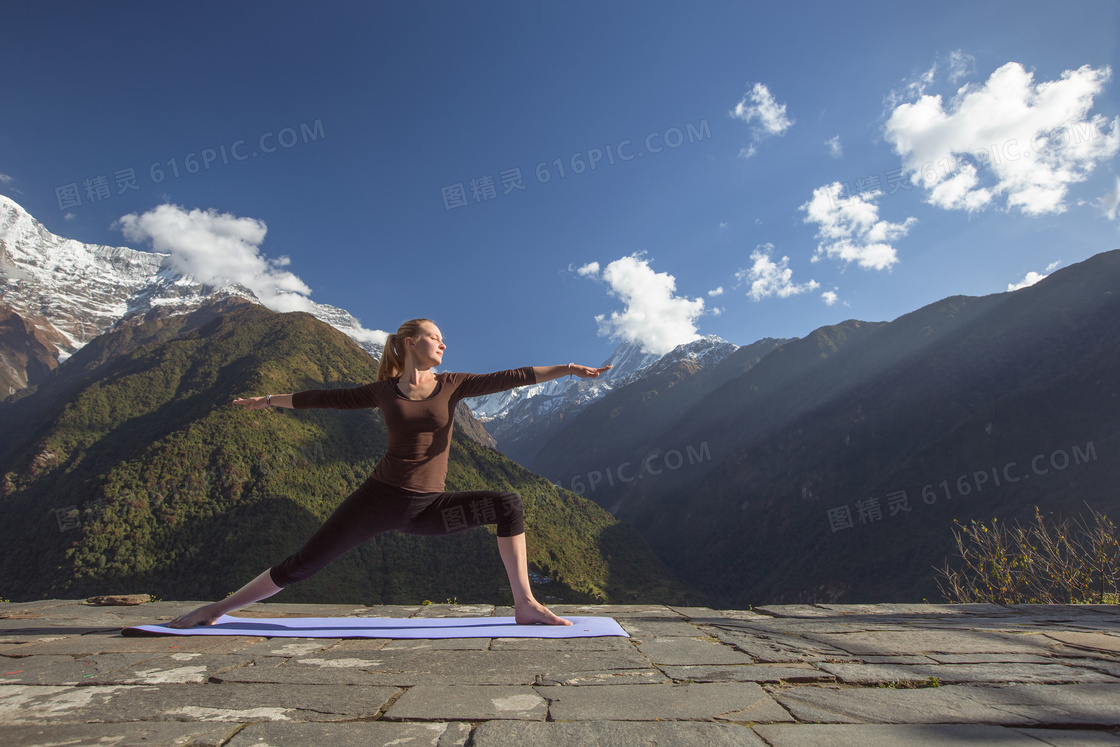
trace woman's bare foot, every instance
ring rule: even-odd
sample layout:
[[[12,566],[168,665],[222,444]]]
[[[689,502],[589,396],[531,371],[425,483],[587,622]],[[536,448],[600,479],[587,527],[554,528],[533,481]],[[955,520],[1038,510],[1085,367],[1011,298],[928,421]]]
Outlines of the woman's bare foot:
[[[222,612],[215,612],[212,605],[208,604],[180,616],[168,623],[168,627],[177,628],[185,628],[194,627],[200,625],[213,625],[216,620],[222,616]]]
[[[572,625],[572,622],[556,615],[538,602],[533,601],[515,605],[515,621],[519,624],[529,624]]]

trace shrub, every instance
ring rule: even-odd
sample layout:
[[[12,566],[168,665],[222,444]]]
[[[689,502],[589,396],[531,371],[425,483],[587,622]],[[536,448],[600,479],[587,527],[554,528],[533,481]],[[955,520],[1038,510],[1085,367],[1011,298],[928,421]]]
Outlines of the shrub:
[[[1052,604],[1117,603],[1120,578],[1120,543],[1116,526],[1103,514],[1089,508],[1090,518],[1079,517],[1059,519],[1044,517],[1036,506],[1034,521],[1025,525],[1015,521],[1010,526],[993,519],[990,525],[974,521],[967,526],[957,523],[954,533],[960,564],[954,569],[947,562],[935,571],[938,587],[946,599],[954,603]]]

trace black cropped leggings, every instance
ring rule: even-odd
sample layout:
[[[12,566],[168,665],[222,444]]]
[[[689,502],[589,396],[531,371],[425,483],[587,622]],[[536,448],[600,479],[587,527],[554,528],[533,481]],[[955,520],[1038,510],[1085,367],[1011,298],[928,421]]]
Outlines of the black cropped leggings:
[[[281,588],[311,577],[346,552],[377,535],[390,530],[425,536],[449,535],[486,524],[497,524],[499,537],[515,536],[524,532],[523,506],[519,496],[513,493],[492,491],[417,493],[390,486],[371,477],[343,501],[304,546],[270,570],[271,581]]]

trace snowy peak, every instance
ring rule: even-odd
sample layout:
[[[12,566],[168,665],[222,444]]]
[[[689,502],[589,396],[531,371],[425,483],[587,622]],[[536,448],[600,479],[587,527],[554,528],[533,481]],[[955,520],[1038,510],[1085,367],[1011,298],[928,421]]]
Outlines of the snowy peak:
[[[628,342],[620,344],[606,361],[602,365],[613,365],[612,369],[606,373],[606,377],[616,381],[636,373],[659,360],[662,356],[652,353],[643,352],[641,344]]]
[[[86,243],[54,235],[13,200],[0,194],[0,295],[18,314],[59,341],[61,361],[91,340],[125,319],[155,311],[165,314],[189,313],[211,300],[235,297],[261,303],[250,289],[235,283],[221,286],[207,285],[174,270],[168,254]],[[308,301],[307,310],[322,321],[344,332],[374,357],[381,356],[383,340],[376,340],[345,310]]]
[[[740,347],[715,335],[707,335],[689,343],[684,343],[637,372],[618,384],[622,385],[646,376],[656,375],[684,360],[690,360],[706,368],[713,367],[735,352]]]
[[[621,343],[602,365],[613,365],[611,369],[596,379],[580,379],[565,377],[538,385],[498,393],[469,400],[470,407],[477,417],[486,424],[492,421],[532,422],[559,412],[574,413],[616,388],[666,368],[685,358],[697,359],[703,366],[713,366],[739,348],[735,344],[729,343],[713,334],[679,346],[663,356],[644,352],[640,343]]]

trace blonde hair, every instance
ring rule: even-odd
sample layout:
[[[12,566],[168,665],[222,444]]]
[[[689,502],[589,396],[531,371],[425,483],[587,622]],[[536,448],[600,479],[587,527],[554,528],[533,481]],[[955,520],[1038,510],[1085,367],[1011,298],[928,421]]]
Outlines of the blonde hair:
[[[404,339],[417,337],[421,331],[421,324],[435,324],[430,319],[413,319],[403,323],[395,334],[389,334],[385,343],[377,374],[378,381],[399,377],[404,371],[405,354]]]

